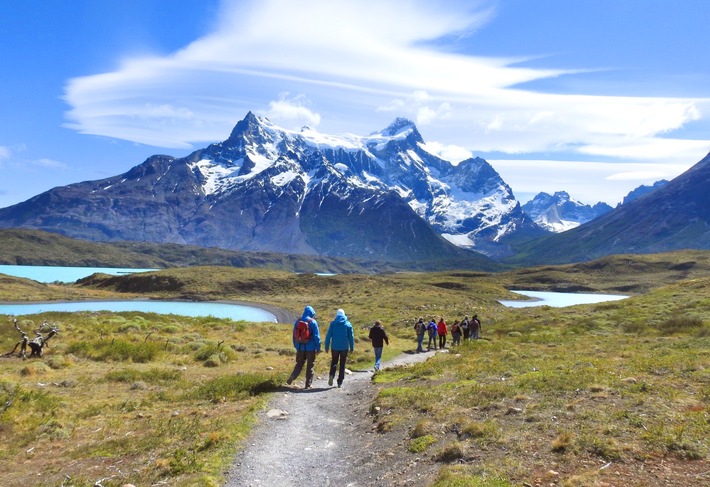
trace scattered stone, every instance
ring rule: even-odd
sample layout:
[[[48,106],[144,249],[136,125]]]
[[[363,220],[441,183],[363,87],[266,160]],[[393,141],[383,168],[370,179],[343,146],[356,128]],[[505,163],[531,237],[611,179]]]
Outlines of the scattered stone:
[[[351,370],[346,368],[345,371],[346,374],[348,375],[352,375],[353,372]]]
[[[519,414],[523,412],[523,411],[521,408],[509,407],[506,412],[507,415]]]
[[[638,382],[637,378],[629,377],[627,378],[621,379],[621,382],[634,384]]]
[[[130,387],[130,390],[144,390],[148,388],[147,384],[145,382],[141,381],[136,381],[138,382],[134,382]]]
[[[179,416],[180,414],[180,412],[178,411],[174,411],[172,414],[173,417]]]
[[[267,366],[266,369],[267,370],[272,371],[270,370],[274,370],[275,369],[271,366]]]
[[[271,419],[287,419],[287,418],[289,414],[288,412],[280,409],[270,409],[266,414],[267,417]]]

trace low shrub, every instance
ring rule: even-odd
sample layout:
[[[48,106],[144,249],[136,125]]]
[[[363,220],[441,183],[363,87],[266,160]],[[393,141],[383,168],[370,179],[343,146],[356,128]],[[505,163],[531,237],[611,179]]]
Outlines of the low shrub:
[[[450,444],[446,446],[439,451],[436,456],[436,460],[440,462],[452,462],[464,457],[464,447],[459,441],[455,441]]]
[[[274,390],[279,386],[280,382],[274,377],[263,374],[244,373],[242,374],[223,376],[210,380],[200,386],[191,394],[194,398],[206,400],[213,402],[219,402],[226,399],[237,399],[249,396],[253,396]]]
[[[678,333],[686,332],[703,327],[703,320],[697,317],[687,316],[676,316],[666,320],[659,325],[659,330],[662,334],[667,335]]]
[[[146,363],[154,360],[162,353],[163,345],[159,343],[150,341],[136,342],[120,339],[108,341],[102,340],[95,340],[91,342],[76,342],[69,346],[68,351],[77,355],[97,361],[130,361],[136,363]]]
[[[414,453],[423,453],[426,449],[437,441],[431,434],[418,437],[411,440],[407,448],[409,452]]]

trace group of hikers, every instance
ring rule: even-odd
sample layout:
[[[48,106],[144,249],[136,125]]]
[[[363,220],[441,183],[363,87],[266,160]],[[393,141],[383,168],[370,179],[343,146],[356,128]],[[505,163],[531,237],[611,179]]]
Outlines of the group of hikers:
[[[296,350],[296,364],[286,383],[291,384],[300,374],[305,364],[306,366],[305,390],[311,388],[314,375],[314,367],[316,354],[321,352],[321,338],[318,324],[315,318],[316,313],[312,306],[306,306],[300,319],[294,323],[293,334],[293,343]],[[343,309],[338,309],[335,318],[330,324],[325,340],[325,353],[331,352],[331,361],[329,374],[328,385],[332,386],[337,377],[337,388],[342,387],[345,375],[345,369],[348,352],[354,352],[354,335],[353,328]],[[382,353],[385,342],[389,346],[389,339],[380,321],[378,319],[370,329],[369,335],[375,354],[374,371],[380,370]]]
[[[424,335],[428,335],[428,341],[427,350],[434,350],[446,348],[447,337],[450,331],[452,338],[452,345],[460,345],[463,337],[464,341],[471,339],[478,340],[481,335],[481,324],[476,314],[470,319],[466,316],[460,321],[456,319],[449,329],[443,317],[437,322],[432,318],[427,325],[421,316],[414,326],[417,338],[417,353],[426,352],[423,348]]]
[[[304,366],[306,367],[305,389],[310,389],[313,381],[316,355],[321,352],[321,334],[315,317],[317,312],[308,304],[299,319],[293,325],[293,344],[296,350],[296,363],[286,383],[291,385],[301,373]],[[449,329],[443,317],[437,323],[433,318],[427,325],[421,316],[414,326],[417,339],[417,353],[424,352],[423,342],[426,333],[429,337],[428,350],[434,350],[446,348],[446,341],[449,330],[452,336],[452,345],[459,345],[462,340],[480,339],[481,325],[476,314],[471,320],[466,316],[462,321],[456,320]],[[354,351],[354,335],[353,328],[343,309],[338,309],[325,337],[325,353],[331,352],[331,359],[328,383],[331,387],[337,379],[337,387],[341,388],[344,380],[348,353]],[[381,360],[384,344],[389,345],[389,339],[382,325],[378,319],[370,329],[368,337],[371,341],[375,356],[374,370],[379,371],[381,367]]]

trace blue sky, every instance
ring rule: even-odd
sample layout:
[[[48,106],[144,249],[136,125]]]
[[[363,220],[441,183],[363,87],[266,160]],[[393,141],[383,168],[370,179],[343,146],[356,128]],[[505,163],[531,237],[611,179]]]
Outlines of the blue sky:
[[[56,186],[121,174],[153,154],[186,155],[193,150],[226,139],[234,125],[250,110],[287,129],[307,125],[321,132],[367,134],[385,127],[397,116],[413,119],[431,150],[454,162],[473,155],[487,158],[523,203],[538,192],[568,191],[572,197],[590,205],[602,200],[613,205],[636,186],[677,176],[710,152],[710,35],[705,24],[710,15],[710,3],[705,0],[481,0],[477,1],[287,0],[69,0],[0,0],[0,207],[12,205]]]

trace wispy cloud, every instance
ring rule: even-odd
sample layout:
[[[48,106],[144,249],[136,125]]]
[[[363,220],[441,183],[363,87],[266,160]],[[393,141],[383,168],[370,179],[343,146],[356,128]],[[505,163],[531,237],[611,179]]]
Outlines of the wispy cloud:
[[[282,93],[277,100],[269,102],[266,114],[270,120],[280,126],[292,129],[296,129],[305,125],[315,129],[320,124],[321,116],[308,108],[309,100],[303,95],[298,95],[290,98],[289,93]]]
[[[687,140],[669,135],[704,117],[710,110],[710,99],[591,95],[537,92],[520,88],[525,83],[573,74],[585,70],[524,68],[521,58],[487,57],[461,54],[452,49],[453,42],[496,20],[496,2],[403,0],[399,2],[310,0],[298,2],[262,0],[258,1],[224,1],[219,18],[212,32],[168,56],[126,59],[117,71],[72,79],[67,83],[65,98],[70,107],[67,126],[83,133],[113,137],[162,147],[187,148],[198,142],[221,140],[248,109],[268,115],[276,124],[321,126],[326,130],[350,126],[377,128],[373,122],[391,114],[411,118],[426,131],[427,138],[470,150],[516,154],[563,153],[630,160],[649,160],[663,155],[695,158],[700,147],[710,148],[709,140]]]
[[[586,204],[594,204],[602,200],[613,205],[621,201],[631,189],[643,185],[650,185],[661,179],[671,179],[691,166],[694,161],[673,164],[651,163],[613,163],[593,161],[535,160],[512,160],[499,159],[489,161],[494,168],[513,189],[517,198],[524,202],[542,190],[550,194],[564,189],[576,199]],[[590,184],[590,181],[601,182],[596,184]]]
[[[53,169],[67,169],[67,165],[65,163],[51,159],[45,158],[34,160],[29,163],[32,165],[40,168]]]

